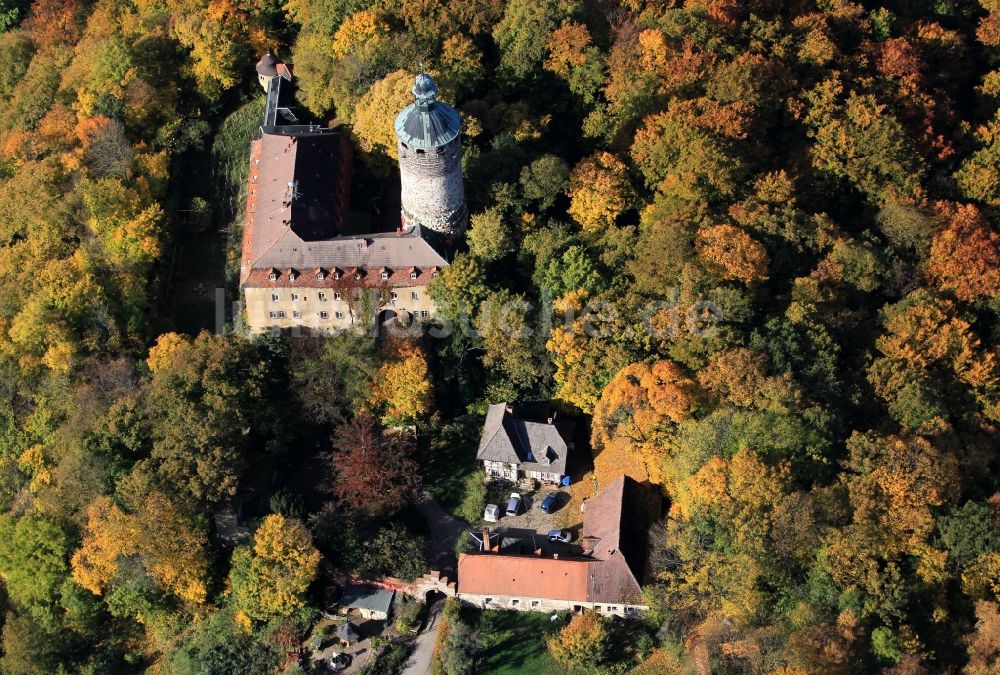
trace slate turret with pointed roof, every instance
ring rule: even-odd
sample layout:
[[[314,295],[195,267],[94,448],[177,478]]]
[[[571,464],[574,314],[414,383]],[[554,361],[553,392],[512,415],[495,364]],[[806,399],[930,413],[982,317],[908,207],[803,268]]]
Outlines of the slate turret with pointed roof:
[[[465,227],[468,217],[461,166],[462,153],[460,140],[461,122],[458,112],[450,106],[437,100],[437,88],[433,78],[422,72],[416,76],[412,91],[415,101],[397,115],[394,126],[397,137],[401,184],[402,220],[404,226],[418,226],[452,237],[460,233]]]

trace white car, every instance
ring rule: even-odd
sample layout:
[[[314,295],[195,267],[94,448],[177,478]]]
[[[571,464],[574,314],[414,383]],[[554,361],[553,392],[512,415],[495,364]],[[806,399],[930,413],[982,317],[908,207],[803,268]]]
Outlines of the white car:
[[[483,519],[488,522],[498,522],[499,518],[499,506],[495,504],[488,504],[485,509]]]

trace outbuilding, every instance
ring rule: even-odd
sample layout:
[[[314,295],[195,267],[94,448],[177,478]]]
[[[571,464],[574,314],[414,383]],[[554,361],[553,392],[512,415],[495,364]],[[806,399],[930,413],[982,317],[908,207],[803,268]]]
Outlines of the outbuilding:
[[[356,584],[351,584],[345,590],[339,604],[344,611],[357,610],[365,619],[372,620],[386,621],[390,617],[395,591]]]

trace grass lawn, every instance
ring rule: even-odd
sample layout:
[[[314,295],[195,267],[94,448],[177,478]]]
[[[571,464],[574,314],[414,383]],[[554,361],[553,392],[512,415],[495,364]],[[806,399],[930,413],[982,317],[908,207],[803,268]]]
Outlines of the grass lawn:
[[[475,634],[483,643],[482,659],[480,663],[481,671],[485,673],[511,675],[559,675],[565,672],[549,656],[545,641],[563,626],[563,622],[551,622],[549,613],[490,610],[485,611],[465,606],[462,611],[462,616],[472,628]]]

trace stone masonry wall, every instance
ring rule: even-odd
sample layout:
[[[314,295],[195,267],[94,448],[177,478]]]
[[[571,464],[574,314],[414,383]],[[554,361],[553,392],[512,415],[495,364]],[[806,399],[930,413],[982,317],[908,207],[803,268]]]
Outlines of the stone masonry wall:
[[[417,224],[439,232],[451,235],[459,233],[464,228],[467,214],[462,176],[460,138],[456,139],[445,146],[420,153],[399,143],[398,147],[401,183],[401,196],[403,221],[407,225]]]

